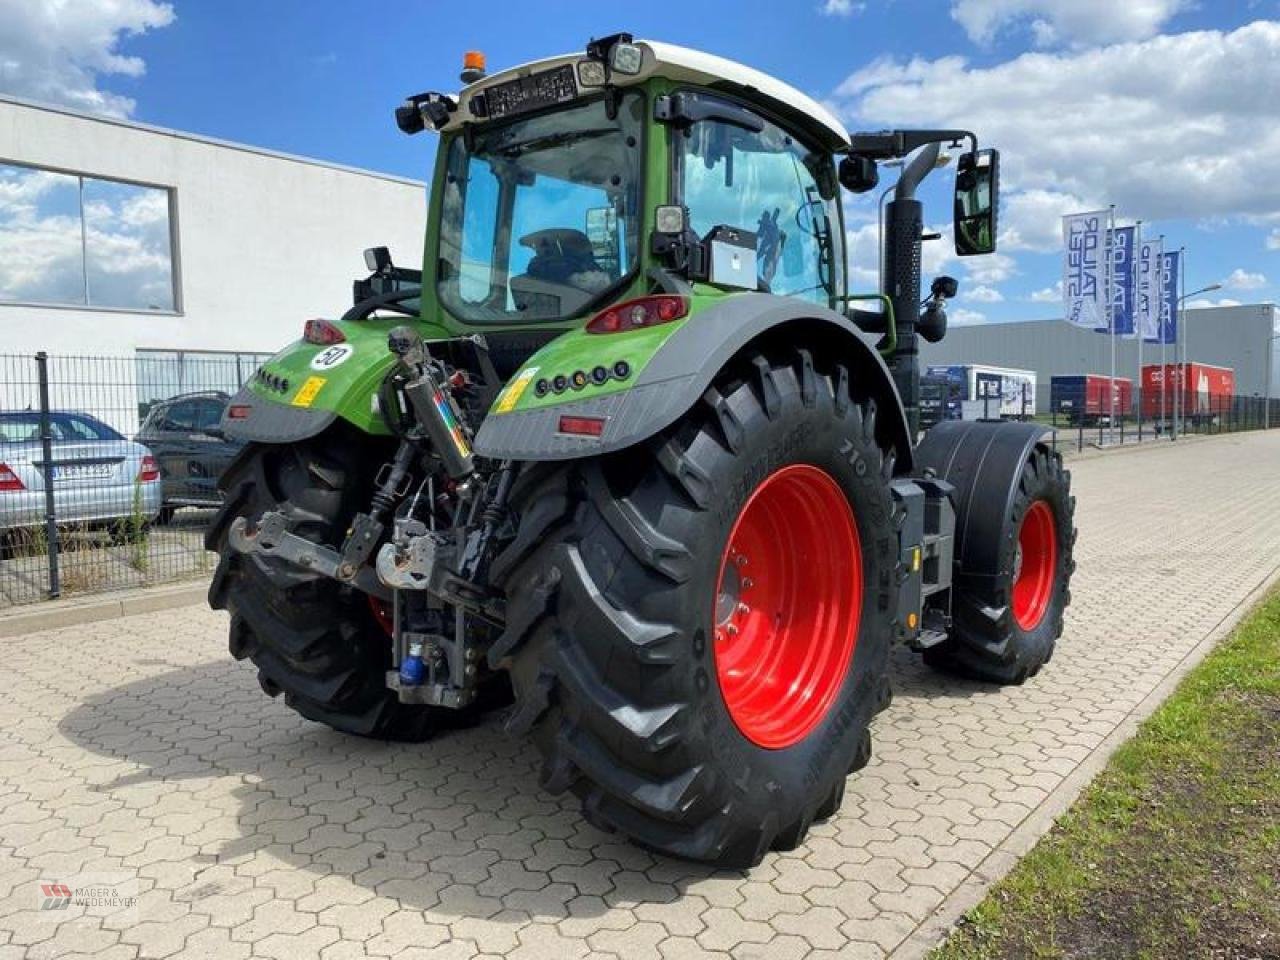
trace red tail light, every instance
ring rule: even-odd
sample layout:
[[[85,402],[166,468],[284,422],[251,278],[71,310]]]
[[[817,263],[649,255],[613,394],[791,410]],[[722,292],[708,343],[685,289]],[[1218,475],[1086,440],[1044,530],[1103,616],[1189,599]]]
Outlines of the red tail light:
[[[10,492],[24,490],[25,486],[21,480],[13,470],[6,464],[0,462],[0,492]]]
[[[137,478],[138,482],[148,482],[155,481],[160,479],[160,472],[157,461],[154,456],[146,455],[142,459],[141,466]]]
[[[668,323],[687,315],[689,304],[684,297],[666,294],[638,298],[617,304],[596,315],[586,326],[586,332],[600,334],[621,332]]]
[[[330,321],[322,318],[314,318],[306,321],[304,328],[303,339],[308,342],[319,345],[330,345],[345,342],[346,338],[342,330]]]

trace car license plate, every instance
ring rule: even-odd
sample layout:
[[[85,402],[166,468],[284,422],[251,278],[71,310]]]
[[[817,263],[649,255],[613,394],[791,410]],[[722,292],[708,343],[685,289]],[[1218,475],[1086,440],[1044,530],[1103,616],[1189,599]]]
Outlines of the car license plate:
[[[54,466],[54,481],[107,478],[113,473],[114,464],[108,463],[86,463],[64,464]]]

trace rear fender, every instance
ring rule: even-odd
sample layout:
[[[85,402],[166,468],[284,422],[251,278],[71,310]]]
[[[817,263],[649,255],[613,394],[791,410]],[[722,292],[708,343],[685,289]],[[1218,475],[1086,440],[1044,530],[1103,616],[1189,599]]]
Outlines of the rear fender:
[[[955,561],[960,574],[971,577],[995,577],[1000,575],[1001,538],[987,535],[969,535],[969,531],[1007,530],[1024,465],[1051,430],[1037,424],[1002,421],[944,421],[926,432],[915,452],[915,468],[918,475],[930,469],[936,477],[952,484],[956,520],[954,550]]]
[[[805,346],[824,362],[838,360],[848,366],[854,393],[874,399],[878,408],[877,429],[881,445],[895,449],[899,473],[911,469],[912,445],[905,414],[885,363],[845,317],[830,310],[791,298],[759,293],[735,295],[699,312],[668,335],[637,374],[630,388],[502,413],[502,400],[487,416],[476,437],[476,452],[486,457],[530,461],[548,461],[592,457],[630,447],[665,429],[691,408],[734,357],[750,347]],[[561,416],[600,418],[606,420],[601,436],[593,439],[559,432]],[[546,376],[550,369],[540,354],[530,358],[523,377],[533,377],[529,370]],[[609,346],[611,336],[625,337],[633,334],[599,335],[600,347]]]
[[[330,347],[299,340],[284,348],[254,372],[228,405],[221,427],[228,436],[239,440],[269,443],[291,443],[315,436],[341,418],[369,435],[390,435],[377,406],[377,392],[396,360],[386,347],[389,329],[408,322],[407,318],[386,317],[353,322],[334,322],[347,339]],[[233,407],[239,416],[230,416]]]

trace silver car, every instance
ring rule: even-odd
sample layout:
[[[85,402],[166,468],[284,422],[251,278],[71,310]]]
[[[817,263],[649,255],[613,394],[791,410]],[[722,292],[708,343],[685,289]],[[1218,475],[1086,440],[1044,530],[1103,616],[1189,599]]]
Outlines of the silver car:
[[[56,411],[50,413],[55,516],[59,524],[105,525],[131,519],[150,524],[161,509],[162,495],[159,466],[147,447],[129,440],[111,427],[84,413]],[[0,532],[43,525],[46,509],[40,413],[36,411],[0,412]]]

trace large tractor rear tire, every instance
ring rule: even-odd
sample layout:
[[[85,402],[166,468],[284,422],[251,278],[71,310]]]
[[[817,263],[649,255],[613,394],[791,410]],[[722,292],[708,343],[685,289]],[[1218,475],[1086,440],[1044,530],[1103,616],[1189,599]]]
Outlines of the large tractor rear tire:
[[[541,466],[523,477],[513,494],[521,519],[518,535],[492,568],[509,597],[507,630],[491,650],[491,665],[510,670],[518,703],[507,724],[513,732],[531,730],[544,757],[542,783],[553,792],[573,789],[590,821],[657,851],[734,868],[752,867],[772,848],[795,848],[813,821],[830,817],[840,807],[847,775],[868,762],[870,719],[888,703],[887,657],[892,630],[897,567],[890,457],[876,435],[874,404],[851,396],[848,372],[838,365],[817,371],[807,351],[778,356],[754,355],[720,379],[685,417],[646,445],[604,458]]]
[[[319,543],[340,546],[351,517],[368,499],[372,481],[370,460],[375,468],[381,458],[362,456],[357,438],[329,433],[327,442],[315,440],[293,445],[252,445],[243,451],[221,480],[227,497],[206,535],[206,548],[220,553],[209,593],[210,605],[231,612],[229,650],[236,659],[250,659],[257,668],[260,687],[272,697],[283,693],[287,705],[306,718],[352,734],[388,740],[421,741],[432,733],[441,710],[402,704],[386,686],[384,673],[391,666],[391,642],[384,625],[385,614],[366,594],[281,560],[237,553],[226,541],[232,520],[239,515],[255,519],[267,510],[279,510],[291,519],[291,531]]]
[[[1004,684],[1021,684],[1050,660],[1063,629],[1063,614],[1070,601],[1069,582],[1074,569],[1074,499],[1070,492],[1070,474],[1062,465],[1061,455],[1039,443],[1023,463],[1010,512],[999,527],[984,530],[981,523],[971,522],[965,536],[1000,541],[999,575],[956,579],[952,628],[945,642],[925,650],[925,661],[936,668],[977,679]]]

